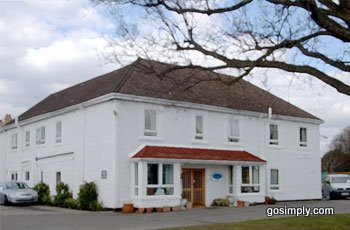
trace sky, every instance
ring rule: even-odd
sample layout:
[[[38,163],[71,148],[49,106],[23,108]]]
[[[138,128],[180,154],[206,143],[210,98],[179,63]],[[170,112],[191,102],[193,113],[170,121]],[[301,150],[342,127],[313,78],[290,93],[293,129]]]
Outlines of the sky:
[[[117,28],[112,20],[101,7],[93,5],[87,0],[53,0],[49,1],[37,0],[18,1],[14,0],[0,0],[0,119],[9,113],[14,117],[19,115],[52,93],[86,80],[119,68],[119,64],[106,62],[102,54],[108,47],[107,37],[114,33]],[[320,125],[320,134],[321,152],[324,153],[333,137],[350,124],[350,97],[338,93],[333,89],[316,80],[306,84],[301,75],[299,79],[291,81],[292,77],[280,71],[270,70],[263,75],[259,73],[246,79],[291,103],[324,120],[324,124]],[[269,76],[266,83],[265,76]]]

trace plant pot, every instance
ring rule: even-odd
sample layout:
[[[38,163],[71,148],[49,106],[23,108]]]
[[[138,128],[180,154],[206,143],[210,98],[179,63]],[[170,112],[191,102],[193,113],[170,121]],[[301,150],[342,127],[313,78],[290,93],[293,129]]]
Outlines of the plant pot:
[[[145,212],[145,208],[138,208],[138,212],[141,214],[143,214]]]
[[[186,207],[187,209],[191,209],[192,207],[192,202],[187,202]]]
[[[147,213],[152,213],[153,212],[153,208],[146,208]]]
[[[237,200],[237,203],[238,207],[244,207],[244,201],[240,200]]]
[[[244,207],[249,207],[250,205],[250,203],[248,202],[244,202]]]
[[[158,211],[156,212],[162,212],[163,210],[163,208],[159,207],[155,209]]]
[[[174,212],[177,211],[181,211],[183,206],[173,206],[172,208],[172,212],[173,210]]]
[[[181,201],[181,206],[184,207],[187,203],[187,199],[186,198],[182,198]]]
[[[122,210],[123,213],[133,213],[134,211],[134,205],[131,203],[124,203]]]
[[[165,206],[167,207],[163,207],[163,212],[170,212],[171,211],[171,207],[169,206]]]
[[[234,197],[230,196],[227,197],[227,198],[229,202],[230,205],[233,205],[234,201]]]
[[[271,198],[267,196],[265,196],[265,202],[263,203],[268,204],[270,203],[270,200]]]

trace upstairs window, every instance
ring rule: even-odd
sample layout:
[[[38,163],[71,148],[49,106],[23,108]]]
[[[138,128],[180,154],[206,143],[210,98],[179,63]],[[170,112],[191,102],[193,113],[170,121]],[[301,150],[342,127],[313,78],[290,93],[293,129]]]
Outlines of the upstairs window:
[[[30,131],[26,131],[25,134],[25,145],[27,148],[30,144]]]
[[[203,140],[204,139],[203,130],[203,117],[198,115],[195,118],[195,139],[199,140]]]
[[[239,121],[235,119],[231,118],[229,120],[228,138],[228,142],[239,142]]]
[[[300,136],[299,140],[300,140],[299,146],[303,147],[307,147],[307,129],[303,127],[300,127],[299,132],[299,136]]]
[[[156,115],[156,111],[152,110],[145,110],[145,114],[144,119],[145,117],[144,124],[144,136],[157,136],[157,132]]]
[[[17,149],[18,147],[18,135],[19,134],[15,133],[11,135],[11,149]]]
[[[45,126],[43,126],[39,128],[36,131],[36,143],[39,144],[44,144],[45,142]]]
[[[278,125],[276,124],[270,124],[270,128],[269,143],[271,145],[277,145],[279,144],[278,129]]]
[[[62,122],[60,121],[56,123],[56,143],[61,143],[62,141]]]

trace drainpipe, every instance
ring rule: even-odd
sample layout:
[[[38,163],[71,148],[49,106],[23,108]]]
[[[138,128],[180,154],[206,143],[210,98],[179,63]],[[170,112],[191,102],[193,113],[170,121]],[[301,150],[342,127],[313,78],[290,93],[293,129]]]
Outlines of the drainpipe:
[[[265,151],[266,161],[267,159],[265,166],[265,194],[268,195],[268,171],[267,164],[269,163],[268,160],[268,154],[267,147],[268,149],[267,142],[266,132],[267,125],[269,121],[272,117],[272,109],[270,106],[268,109],[268,115],[266,123],[264,126],[264,139]]]

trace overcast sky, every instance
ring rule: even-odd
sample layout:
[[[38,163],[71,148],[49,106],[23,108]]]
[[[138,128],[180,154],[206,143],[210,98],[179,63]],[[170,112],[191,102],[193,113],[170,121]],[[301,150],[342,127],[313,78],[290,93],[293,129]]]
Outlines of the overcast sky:
[[[93,6],[86,0],[76,0],[72,1],[60,0],[43,1],[38,0],[16,1],[17,0],[8,1],[0,0],[0,119],[7,113],[17,116],[50,94],[80,82],[113,70],[120,67],[116,64],[107,64],[100,56],[106,46],[105,38],[113,33],[115,29],[113,21],[104,13],[100,7]],[[268,71],[268,84],[262,84],[263,78],[247,78],[252,82],[268,90],[274,94],[326,121],[321,126],[321,145],[321,152],[327,151],[327,146],[331,139],[345,127],[350,125],[350,97],[338,93],[329,87],[317,81],[306,84],[301,80],[290,82],[288,77],[284,77],[279,71]]]

